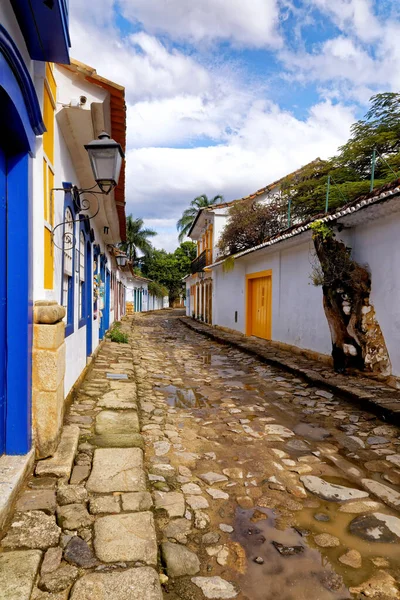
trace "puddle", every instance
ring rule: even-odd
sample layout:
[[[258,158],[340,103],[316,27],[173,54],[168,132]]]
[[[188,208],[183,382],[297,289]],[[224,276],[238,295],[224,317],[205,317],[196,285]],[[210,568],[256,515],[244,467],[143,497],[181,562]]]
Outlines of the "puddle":
[[[207,399],[198,392],[190,388],[179,388],[173,385],[169,385],[165,386],[156,386],[155,389],[164,393],[168,404],[170,406],[178,408],[203,408],[208,406]]]
[[[304,538],[292,528],[281,530],[275,529],[275,516],[274,511],[262,508],[255,509],[268,516],[266,520],[260,520],[255,523],[251,521],[254,511],[238,509],[236,513],[234,540],[238,542],[244,547],[247,557],[247,574],[241,578],[240,585],[243,594],[252,600],[344,600],[352,597],[347,588],[342,584],[332,568],[328,559],[322,557],[319,551],[308,547]],[[273,541],[286,546],[300,546],[305,549],[300,553],[290,556],[282,556],[273,545]],[[261,557],[264,561],[263,565],[254,562],[255,557]]]
[[[307,423],[301,422],[295,426],[293,430],[296,434],[305,438],[310,439],[314,441],[320,441],[324,440],[332,435],[327,429]]]

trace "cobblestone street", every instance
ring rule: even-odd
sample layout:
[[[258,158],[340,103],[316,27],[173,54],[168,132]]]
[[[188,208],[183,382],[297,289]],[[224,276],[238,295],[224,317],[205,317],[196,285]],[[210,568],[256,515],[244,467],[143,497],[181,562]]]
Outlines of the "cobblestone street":
[[[17,504],[15,516],[0,545],[0,600],[162,600],[230,599],[251,600],[343,600],[347,598],[386,600],[400,597],[400,430],[325,390],[314,386],[276,367],[268,366],[237,349],[217,344],[187,328],[173,311],[161,311],[123,321],[122,329],[130,333],[130,345],[105,343],[68,411],[57,456],[39,462]]]

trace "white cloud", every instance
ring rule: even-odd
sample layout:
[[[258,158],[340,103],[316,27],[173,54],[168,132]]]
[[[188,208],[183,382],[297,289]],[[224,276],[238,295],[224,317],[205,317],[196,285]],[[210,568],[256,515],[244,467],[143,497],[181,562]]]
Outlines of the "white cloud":
[[[125,86],[127,101],[131,103],[148,98],[154,98],[173,97],[182,93],[199,93],[210,88],[212,79],[206,69],[193,59],[176,50],[167,50],[159,40],[143,32],[135,34],[122,40],[114,29],[103,30],[94,26],[89,20],[88,24],[73,18],[71,26],[72,48],[71,56],[96,68],[99,74]],[[107,33],[107,43],[103,42]]]
[[[280,110],[277,105],[255,102],[240,130],[226,144],[213,147],[186,149],[156,148],[143,148],[130,150],[127,159],[127,195],[128,211],[133,211],[147,219],[161,218],[177,220],[192,198],[202,193],[213,195],[222,193],[228,200],[246,195],[318,157],[325,158],[335,153],[338,146],[347,139],[350,127],[355,117],[350,108],[326,102],[313,106],[306,121],[297,120],[292,114]]]
[[[278,0],[253,0],[246,2],[242,0],[132,0],[119,0],[119,4],[125,17],[133,22],[139,22],[143,24],[147,31],[154,33],[166,33],[175,38],[187,40],[197,43],[218,40],[229,40],[235,43],[242,44],[253,47],[278,46],[282,43],[277,31],[279,16]]]
[[[380,37],[382,32],[380,24],[374,13],[372,0],[310,0],[310,4],[329,14],[335,23],[342,31],[347,31],[348,35],[357,37],[363,41],[368,42],[376,40]]]

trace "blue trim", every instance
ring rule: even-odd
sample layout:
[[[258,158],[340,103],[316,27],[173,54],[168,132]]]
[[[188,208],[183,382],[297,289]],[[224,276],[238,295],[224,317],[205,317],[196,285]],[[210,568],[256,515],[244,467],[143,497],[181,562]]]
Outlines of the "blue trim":
[[[32,191],[30,183],[32,180],[31,163],[27,152],[8,158],[7,193],[10,200],[7,204],[7,299],[7,331],[13,333],[7,336],[7,402],[6,447],[7,454],[26,454],[31,448],[31,377],[32,351],[32,317],[33,313],[32,296]],[[15,252],[15,240],[18,240],[18,252]]]
[[[90,227],[88,216],[80,215],[79,214],[80,224],[79,236],[81,232],[83,232],[85,241],[85,279],[83,287],[83,291],[82,308],[84,315],[82,318],[79,314],[78,316],[79,320],[78,329],[90,323],[91,325],[91,311],[90,306],[88,303],[88,297],[91,296],[90,292],[91,288],[90,281],[90,268],[88,264],[88,253],[91,261]],[[80,294],[81,281],[79,276],[79,287],[78,294]],[[80,254],[80,238],[79,240],[79,256]]]
[[[106,270],[105,295],[105,332],[106,330],[107,332],[110,327],[110,279],[111,275],[109,270],[107,268]]]
[[[103,305],[102,316],[100,321],[99,334],[99,339],[103,339],[106,330],[105,325],[105,320],[106,298],[106,286],[105,267],[107,260],[106,256],[102,253],[100,256],[100,278],[103,285],[104,292]]]
[[[24,61],[17,47],[6,29],[0,23],[0,55],[3,55],[4,64],[0,64],[0,84],[13,100],[22,120],[22,113],[26,113],[32,130],[34,135],[42,135],[46,130],[42,117],[39,103],[34,85]],[[24,110],[19,107],[20,102],[16,102],[15,83],[17,83],[23,100]],[[5,69],[6,63],[13,74],[11,82]],[[34,151],[34,144],[31,138],[30,143],[30,150]]]
[[[86,290],[85,294],[86,298],[86,314],[87,318],[86,341],[86,352],[87,356],[91,356],[92,352],[92,335],[93,313],[93,303],[92,299],[93,295],[93,271],[92,248],[90,237],[86,244],[86,265],[85,280]]]
[[[65,337],[67,337],[74,332],[74,315],[75,293],[75,245],[76,239],[75,231],[76,227],[74,222],[73,239],[72,266],[72,275],[69,279],[68,294],[68,302],[67,321],[65,329]],[[75,219],[75,206],[71,192],[72,185],[69,183],[63,182],[63,186],[65,194],[64,199],[64,216],[67,208],[71,209],[72,218]],[[62,251],[61,288],[61,305],[63,305],[63,289],[64,267],[64,251]],[[65,223],[63,229],[63,237],[64,239],[65,227]]]
[[[27,46],[30,56],[34,60],[53,62],[65,64],[69,64],[69,49],[71,45],[69,33],[68,14],[68,5],[67,0],[10,0]]]
[[[7,374],[7,287],[6,269],[0,267],[0,456],[5,452],[6,428]],[[6,265],[7,249],[7,200],[6,196],[7,188],[7,182],[6,157],[0,145],[0,265]]]

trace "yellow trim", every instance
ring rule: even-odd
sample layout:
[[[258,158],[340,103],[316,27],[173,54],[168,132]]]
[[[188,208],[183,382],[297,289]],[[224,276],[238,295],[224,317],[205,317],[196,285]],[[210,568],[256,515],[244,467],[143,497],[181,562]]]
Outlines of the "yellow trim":
[[[272,336],[272,287],[273,283],[272,278],[272,269],[262,271],[249,274],[246,275],[246,292],[245,303],[246,325],[246,336],[251,336],[252,328],[252,312],[251,281],[255,279],[266,277],[270,277],[271,279],[270,287],[271,295],[271,300],[268,305],[267,310],[267,339],[271,340]]]

